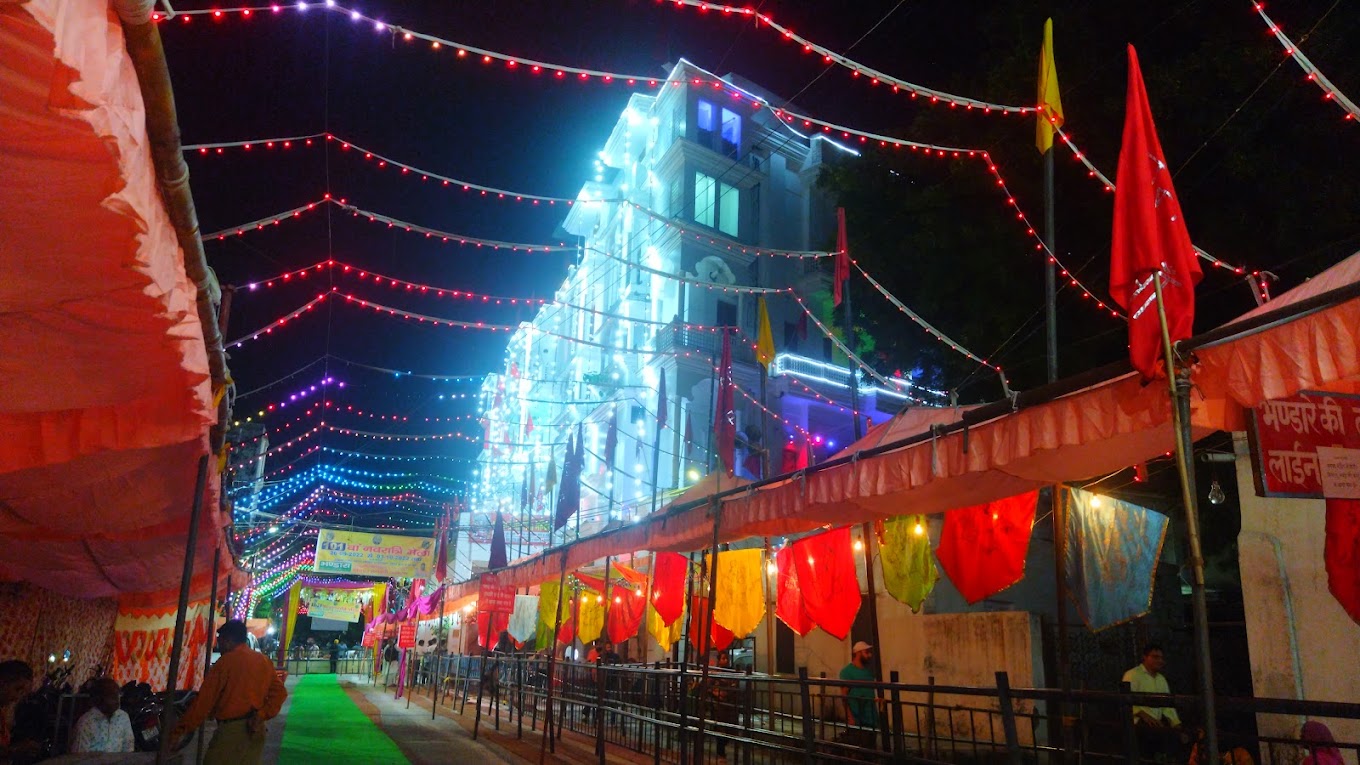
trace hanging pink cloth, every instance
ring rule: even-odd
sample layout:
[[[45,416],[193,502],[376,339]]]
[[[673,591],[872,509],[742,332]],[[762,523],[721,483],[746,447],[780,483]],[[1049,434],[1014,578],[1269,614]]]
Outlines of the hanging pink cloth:
[[[683,554],[671,552],[659,552],[655,554],[653,581],[651,588],[651,603],[667,627],[683,614],[688,560]]]
[[[849,527],[842,527],[800,540],[790,545],[803,605],[808,617],[820,628],[842,641],[847,638],[862,601]]]
[[[978,602],[1011,586],[1023,578],[1038,496],[1037,490],[988,503],[947,511],[936,556],[949,579],[970,604]]]
[[[777,599],[775,615],[799,636],[803,636],[812,630],[815,625],[804,608],[802,596],[799,586],[796,568],[793,563],[793,546],[785,546],[776,553],[777,575]]]
[[[1327,499],[1326,504],[1324,558],[1329,590],[1353,620],[1360,624],[1360,500],[1342,499]]]

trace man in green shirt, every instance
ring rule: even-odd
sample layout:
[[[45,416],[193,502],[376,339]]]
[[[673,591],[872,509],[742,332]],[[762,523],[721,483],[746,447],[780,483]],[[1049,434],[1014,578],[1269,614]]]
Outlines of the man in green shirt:
[[[1133,706],[1132,711],[1141,753],[1148,755],[1159,756],[1173,760],[1179,759],[1179,752],[1183,739],[1180,720],[1175,707]],[[1148,644],[1144,649],[1141,663],[1123,674],[1123,682],[1129,683],[1132,693],[1170,694],[1169,685],[1163,671],[1165,661],[1162,647],[1156,644]]]
[[[877,728],[878,722],[877,700],[874,688],[864,687],[846,688],[848,724],[872,729]],[[839,672],[839,678],[843,680],[872,682],[876,679],[869,665],[873,657],[873,646],[858,640],[852,647],[852,660]]]

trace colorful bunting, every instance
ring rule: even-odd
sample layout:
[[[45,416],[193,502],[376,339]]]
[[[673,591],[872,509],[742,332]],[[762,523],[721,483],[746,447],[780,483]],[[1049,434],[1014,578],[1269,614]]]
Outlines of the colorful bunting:
[[[914,613],[918,613],[923,603],[932,591],[939,576],[930,546],[930,541],[923,516],[908,516],[894,518],[877,524],[880,560],[886,589],[891,596],[910,607]]]
[[[736,636],[745,637],[758,627],[766,614],[765,591],[763,584],[764,552],[760,548],[719,552],[716,574],[714,611],[713,618],[716,624],[730,631]]]
[[[1142,507],[1077,489],[1069,491],[1066,524],[1066,571],[1068,591],[1088,627],[1094,632],[1143,615],[1150,609],[1156,571],[1168,524],[1167,516]]]
[[[951,510],[946,513],[942,535],[936,554],[940,564],[952,583],[969,603],[976,603],[1009,587],[1023,578],[1038,494],[1037,490],[990,503]]]
[[[785,546],[776,553],[777,575],[777,595],[775,615],[799,636],[807,635],[815,626],[803,605],[802,595],[798,584],[797,569],[793,562],[793,546]]]
[[[841,640],[847,639],[862,600],[849,527],[843,527],[802,539],[792,544],[792,561],[796,570],[804,608],[809,618],[821,629]]]

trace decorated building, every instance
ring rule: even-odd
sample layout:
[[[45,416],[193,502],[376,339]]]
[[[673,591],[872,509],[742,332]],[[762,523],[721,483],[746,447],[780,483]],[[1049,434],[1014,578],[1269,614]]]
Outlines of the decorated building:
[[[824,164],[856,153],[821,134],[806,134],[779,119],[771,105],[782,102],[732,74],[721,79],[682,60],[656,95],[633,94],[595,160],[595,176],[582,187],[563,225],[578,240],[578,258],[552,300],[510,338],[502,369],[484,380],[481,414],[486,436],[478,467],[476,498],[459,536],[459,574],[484,566],[496,512],[506,526],[511,561],[547,545],[568,440],[579,431],[585,441],[580,511],[552,541],[584,535],[648,514],[717,469],[710,451],[716,369],[720,362],[721,328],[730,327],[737,439],[735,474],[748,480],[787,471],[831,453],[853,440],[849,370],[830,335],[832,306],[829,252],[836,240],[836,213],[816,182]],[[880,422],[922,394],[904,380],[878,381],[860,376],[858,402],[862,428]],[[763,389],[755,349],[764,299],[775,353]]]

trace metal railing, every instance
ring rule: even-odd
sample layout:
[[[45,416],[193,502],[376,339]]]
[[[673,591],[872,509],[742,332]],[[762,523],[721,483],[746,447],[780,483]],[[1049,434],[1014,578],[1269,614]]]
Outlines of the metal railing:
[[[521,737],[552,727],[551,747],[568,731],[596,740],[596,752],[618,746],[650,757],[654,763],[744,763],[1006,763],[1125,764],[1211,765],[1192,739],[1159,754],[1146,751],[1147,732],[1134,725],[1132,706],[1173,706],[1188,714],[1197,709],[1198,697],[1186,696],[1011,688],[1006,673],[998,672],[995,688],[904,684],[892,672],[888,683],[858,682],[821,678],[777,676],[712,669],[706,686],[696,665],[615,665],[556,662],[549,694],[549,662],[540,656],[496,653],[490,656],[427,656],[407,664],[409,690],[439,696],[438,704],[458,714],[476,716],[477,724]],[[1219,726],[1220,746],[1233,765],[1243,765],[1242,754],[1263,765],[1288,765],[1302,760],[1302,742],[1295,736],[1259,736],[1251,725],[1238,729]],[[1291,719],[1360,720],[1360,704],[1273,699],[1219,699],[1219,707],[1254,721],[1254,715],[1288,715]],[[1337,742],[1338,748],[1360,753],[1360,742]]]

